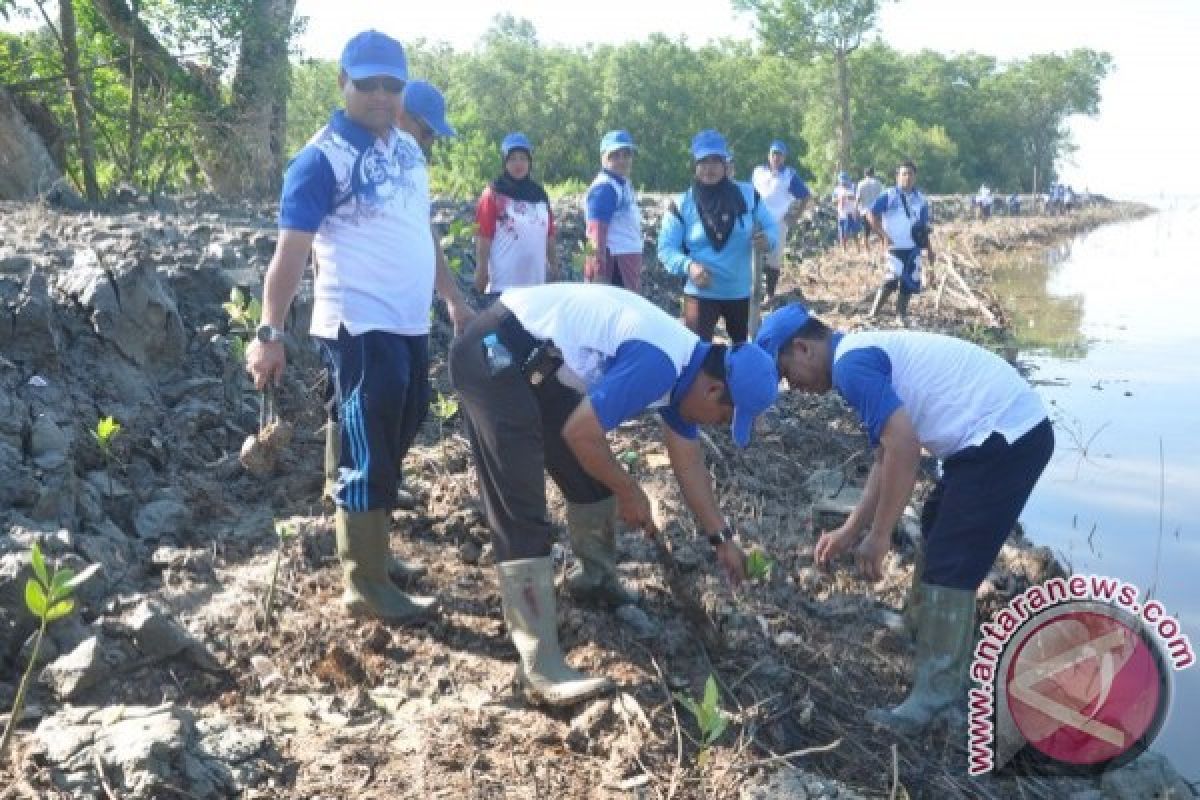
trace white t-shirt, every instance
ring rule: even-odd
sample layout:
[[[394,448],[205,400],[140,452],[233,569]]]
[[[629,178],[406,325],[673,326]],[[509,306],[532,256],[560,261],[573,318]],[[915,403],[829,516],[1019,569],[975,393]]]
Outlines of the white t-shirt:
[[[835,335],[833,361],[833,385],[859,416],[866,428],[872,445],[876,445],[889,416],[901,406],[907,411],[921,445],[942,460],[968,447],[980,444],[994,432],[1000,433],[1010,444],[1046,418],[1046,410],[1039,396],[1012,366],[988,350],[960,339],[934,333],[881,331]]]
[[[310,141],[288,168],[281,200],[280,227],[315,232],[312,249],[319,268],[314,287],[315,300],[310,333],[319,337],[336,338],[341,325],[354,335],[373,330],[408,335],[428,334],[436,263],[430,216],[430,199],[425,157],[416,141],[407,133],[393,128],[386,140],[377,138],[339,112]]]
[[[480,234],[492,240],[488,258],[488,272],[489,280],[486,291],[492,293],[516,287],[539,285],[545,282],[548,237],[552,229],[552,216],[548,203],[519,200],[495,191],[490,185],[484,190],[477,207],[476,217]]]
[[[776,221],[781,221],[789,210],[793,201],[800,198],[796,197],[796,174],[793,168],[786,166],[778,172],[774,172],[768,165],[758,165],[752,173],[752,184],[760,197],[767,210]],[[808,194],[805,187],[802,195]]]

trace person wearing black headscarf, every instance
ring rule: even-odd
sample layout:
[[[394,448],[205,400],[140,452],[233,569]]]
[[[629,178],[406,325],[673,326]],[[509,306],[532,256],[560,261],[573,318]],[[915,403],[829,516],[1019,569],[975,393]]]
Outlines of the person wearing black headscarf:
[[[557,278],[554,222],[549,199],[543,187],[531,178],[533,147],[523,133],[511,133],[504,138],[501,147],[503,168],[501,174],[486,187],[477,204],[476,215],[477,226],[475,288],[484,295],[484,304],[489,305],[504,289],[541,284]]]
[[[711,341],[718,321],[723,319],[726,333],[734,345],[747,340],[751,294],[753,250],[774,248],[778,234],[778,226],[750,184],[731,180],[726,169],[730,156],[724,138],[715,129],[697,133],[692,142],[694,177],[692,187],[673,201],[663,220],[658,246],[659,259],[670,273],[686,277],[684,305],[684,324],[704,340]]]

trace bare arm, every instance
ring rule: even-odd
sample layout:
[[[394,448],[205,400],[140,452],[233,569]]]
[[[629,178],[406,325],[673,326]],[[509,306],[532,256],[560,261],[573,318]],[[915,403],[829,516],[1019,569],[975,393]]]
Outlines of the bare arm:
[[[547,236],[546,253],[546,281],[557,281],[560,277],[560,273],[557,254],[557,231],[556,229],[549,232]]]
[[[291,229],[281,229],[278,242],[264,279],[262,323],[282,329],[291,303],[295,296],[304,272],[315,234]],[[252,377],[257,389],[262,390],[269,384],[280,382],[286,363],[283,342],[262,343],[256,339],[251,342],[246,354],[246,368]]]
[[[450,270],[435,227],[431,225],[430,232],[433,241],[435,253],[435,285],[437,293],[445,301],[456,335],[460,333],[474,316],[474,311],[465,301],[459,288],[456,277]]]
[[[902,407],[892,414],[885,425],[881,437],[882,456],[879,463],[878,495],[868,536],[858,548],[857,559],[859,567],[868,579],[879,580],[882,576],[882,560],[890,548],[892,533],[912,494],[919,463],[921,447],[907,412]]]
[[[475,289],[480,292],[485,292],[490,278],[489,269],[490,252],[492,244],[492,239],[481,234],[477,234],[476,241],[476,267],[474,279]]]
[[[649,534],[657,533],[649,501],[640,486],[615,458],[607,442],[606,435],[589,399],[585,398],[567,419],[562,431],[563,438],[587,473],[610,489],[616,497],[619,517],[631,528],[641,528]]]

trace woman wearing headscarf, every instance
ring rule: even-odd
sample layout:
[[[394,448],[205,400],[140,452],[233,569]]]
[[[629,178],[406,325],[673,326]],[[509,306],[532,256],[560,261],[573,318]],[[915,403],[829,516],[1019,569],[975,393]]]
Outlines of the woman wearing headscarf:
[[[533,147],[524,134],[517,132],[506,135],[501,144],[503,170],[501,174],[485,188],[477,204],[476,215],[477,226],[475,288],[485,295],[484,305],[489,305],[504,289],[541,284],[558,277],[555,259],[555,227],[549,199],[543,187],[531,178]]]
[[[658,255],[668,272],[686,277],[684,305],[684,324],[706,341],[711,341],[718,320],[723,319],[726,332],[734,345],[747,340],[752,279],[753,249],[768,250],[777,244],[778,226],[750,183],[732,181],[726,172],[730,155],[724,137],[715,130],[705,130],[694,136],[691,147],[694,167],[694,179],[691,188],[673,200],[663,219],[658,245]]]

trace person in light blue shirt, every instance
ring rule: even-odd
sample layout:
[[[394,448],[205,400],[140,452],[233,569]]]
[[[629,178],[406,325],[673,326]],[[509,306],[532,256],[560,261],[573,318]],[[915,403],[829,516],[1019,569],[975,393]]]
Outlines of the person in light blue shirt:
[[[766,251],[775,247],[778,240],[778,225],[751,184],[731,180],[726,172],[730,154],[724,137],[715,130],[703,130],[692,139],[692,153],[695,177],[691,188],[673,200],[663,220],[658,243],[658,257],[668,272],[685,277],[684,324],[704,340],[711,342],[718,319],[723,319],[726,332],[734,345],[747,340],[752,284],[752,250]]]

